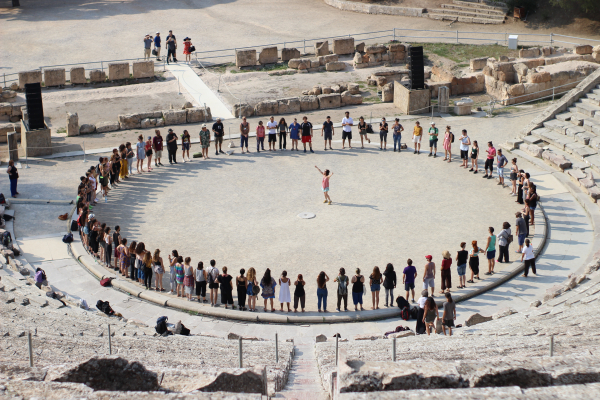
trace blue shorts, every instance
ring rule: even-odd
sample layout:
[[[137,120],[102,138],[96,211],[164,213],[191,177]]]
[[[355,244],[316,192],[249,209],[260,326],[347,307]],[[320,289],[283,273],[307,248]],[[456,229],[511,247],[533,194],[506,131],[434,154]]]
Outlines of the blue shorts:
[[[138,279],[145,279],[145,276],[143,268],[138,268],[137,275],[138,275]]]
[[[329,188],[323,188],[322,191],[324,192],[328,192],[329,190]]]
[[[487,254],[486,255],[488,260],[491,260],[495,258],[496,250],[491,250],[493,251],[487,251]]]
[[[380,290],[380,284],[373,284],[369,286],[371,287],[370,288],[371,292],[381,291]]]
[[[352,292],[352,297],[354,306],[355,305],[360,304],[362,305],[363,303],[363,292]]]
[[[465,276],[466,272],[466,268],[467,266],[466,264],[462,264],[457,266],[457,272],[459,276]]]
[[[412,283],[406,282],[405,283],[405,291],[408,292],[410,290],[414,290],[415,286],[413,281]]]
[[[526,234],[519,234],[518,237],[518,243],[521,247],[523,245],[526,237]]]
[[[332,140],[332,132],[324,132],[324,140]]]
[[[182,150],[189,150],[190,148],[190,144],[189,142],[185,142],[184,144],[183,142]]]

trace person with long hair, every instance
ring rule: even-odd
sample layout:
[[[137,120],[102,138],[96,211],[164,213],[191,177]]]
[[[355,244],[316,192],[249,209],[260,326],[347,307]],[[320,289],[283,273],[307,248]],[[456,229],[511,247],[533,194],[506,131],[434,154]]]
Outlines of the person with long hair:
[[[105,259],[104,259],[107,268],[111,268],[112,270],[112,256],[113,252],[112,245],[112,235],[110,234],[111,230],[110,227],[105,227],[104,234],[104,240],[105,244],[104,249],[104,255]]]
[[[318,312],[321,312],[321,303],[323,306],[323,312],[327,312],[327,299],[328,293],[327,289],[326,284],[329,280],[329,278],[323,270],[318,274],[317,281],[317,286],[318,308]]]
[[[217,305],[219,285],[217,281],[219,274],[219,270],[216,266],[216,262],[214,259],[210,261],[210,265],[207,271],[207,275],[208,285],[210,292],[211,307],[216,307]]]
[[[517,158],[513,158],[511,161],[510,175],[510,179],[512,184],[512,186],[510,194],[512,196],[517,196],[517,188],[518,174],[519,170],[517,164]]]
[[[294,283],[295,288],[294,291],[294,312],[297,312],[298,304],[300,303],[302,313],[305,312],[305,282],[302,274],[298,274],[297,280]]]
[[[539,197],[537,193],[537,188],[535,184],[533,182],[529,181],[529,187],[527,200],[529,200],[528,206],[528,210],[530,219],[529,225],[533,226],[534,224],[534,214],[537,207],[537,203],[539,199]]]
[[[129,261],[129,257],[127,245],[127,238],[122,238],[120,244],[117,248],[117,249],[119,256],[118,262],[119,268],[119,270],[122,276],[127,277],[127,268]]]
[[[153,141],[151,136],[147,136],[147,139],[144,146],[145,155],[147,159],[147,171],[149,172],[152,170],[151,165],[153,154]]]
[[[189,154],[189,152],[191,144],[191,137],[188,131],[184,130],[182,136],[181,134],[182,140],[182,156],[183,162],[187,162],[185,156],[187,155],[187,161],[191,161]]]
[[[129,279],[136,281],[137,277],[136,260],[136,256],[135,252],[137,247],[137,242],[133,240],[128,249],[129,261],[128,271],[129,275]]]
[[[444,161],[451,162],[452,160],[452,150],[451,145],[453,140],[453,136],[454,136],[450,129],[452,128],[450,126],[446,126],[446,129],[443,141],[443,145],[444,151],[445,156]],[[464,157],[462,161],[463,161],[463,165],[466,169],[466,156]],[[462,156],[462,150],[461,152],[461,158]],[[468,151],[467,152],[464,153],[468,153]],[[468,145],[467,148],[468,149]]]
[[[137,277],[138,281],[142,285],[144,285],[145,276],[145,272],[143,258],[145,254],[145,245],[143,242],[139,242],[137,245],[135,250],[136,258]]]
[[[195,272],[196,288],[196,294],[198,302],[201,302],[200,298],[203,298],[202,302],[207,303],[206,297],[207,275],[206,271],[204,270],[204,266],[202,261],[198,261],[197,268]]]
[[[474,173],[475,174],[479,173],[478,172],[478,162],[479,150],[478,143],[475,139],[471,148],[471,167],[469,171]]]
[[[428,335],[430,335],[432,330],[436,331],[435,330],[435,322],[439,317],[439,313],[437,305],[432,297],[428,297],[425,303],[423,321],[425,323],[425,327]]]
[[[338,283],[337,294],[337,304],[336,311],[341,311],[341,303],[343,299],[344,305],[344,311],[348,311],[347,305],[348,301],[348,286],[349,280],[345,273],[345,268],[339,268],[339,274],[333,281]]]
[[[525,263],[525,267],[524,272],[522,276],[527,278],[530,268],[534,275],[538,275],[537,274],[535,263],[535,257],[531,243],[529,239],[526,239],[522,252],[521,261]]]
[[[138,137],[138,141],[136,145],[137,163],[136,165],[138,174],[144,172],[143,167],[143,162],[145,158],[145,144],[143,139],[143,135],[140,134]]]
[[[489,234],[486,245],[486,257],[488,261],[488,272],[485,273],[485,275],[490,275],[494,274],[495,261],[496,249],[496,241],[497,237],[494,234],[494,227],[488,227]]]
[[[385,289],[385,307],[394,307],[394,296],[393,291],[397,284],[397,276],[392,263],[388,263],[384,272],[383,273],[384,278],[383,285]],[[389,297],[389,303],[387,302]]]
[[[449,292],[452,286],[451,277],[451,272],[452,258],[450,252],[446,250],[442,252],[443,258],[441,264],[441,287],[440,294],[444,294],[447,290]]]
[[[319,172],[322,176],[322,190],[324,194],[325,198],[325,199],[324,203],[328,203],[330,206],[332,203],[332,201],[329,195],[329,181],[330,179],[333,175],[333,173],[330,173],[330,170],[326,169],[325,172],[321,171],[316,165],[315,167]]]
[[[174,266],[176,282],[177,286],[176,287],[177,297],[184,297],[184,280],[185,276],[184,263],[184,259],[181,255],[177,257],[176,262]]]
[[[474,278],[479,279],[479,253],[484,253],[483,249],[479,248],[476,240],[472,240],[472,249],[469,254],[469,266],[471,270],[471,279],[467,283],[474,283]]]
[[[163,276],[165,272],[163,261],[162,257],[160,257],[160,249],[155,249],[152,259],[153,267],[154,265],[155,281],[155,285],[156,291],[164,292],[163,283]]]
[[[277,128],[278,128],[279,146],[279,150],[285,150],[286,148],[286,144],[288,125],[285,120],[286,119],[282,117],[279,122]]]
[[[372,305],[371,309],[375,310],[380,308],[378,307],[379,301],[379,295],[381,284],[382,279],[382,275],[378,266],[374,266],[372,273],[369,277],[370,284],[370,288],[372,295]]]
[[[120,171],[119,171],[121,179],[128,178],[128,168],[127,151],[126,147],[123,143],[119,146],[120,162]]]
[[[279,293],[280,311],[284,312],[283,311],[284,304],[288,304],[287,305],[288,312],[291,312],[290,303],[291,303],[290,288],[290,278],[287,277],[287,271],[283,271],[279,280],[279,284],[280,288]]]
[[[236,277],[237,298],[238,300],[238,308],[241,312],[246,310],[246,302],[247,278],[243,275],[245,274],[245,270],[243,267],[240,271],[240,275]]]
[[[192,301],[192,293],[194,289],[195,283],[193,267],[191,265],[191,257],[186,257],[184,261],[184,283],[185,293],[187,297],[188,301]]]
[[[150,251],[145,251],[144,258],[143,256],[144,280],[144,284],[147,290],[151,290],[152,288],[152,278],[153,272],[152,255]]]
[[[513,236],[510,227],[512,226],[508,222],[504,222],[502,231],[497,235],[499,251],[497,262],[502,263],[502,262],[509,263],[509,251],[508,249],[510,236]]]
[[[15,198],[19,194],[17,190],[17,184],[19,176],[18,173],[17,169],[14,165],[14,161],[13,160],[9,160],[8,164],[7,173],[9,177],[10,185],[11,197]]]
[[[256,294],[254,290],[255,287],[258,287],[258,283],[256,279],[256,272],[254,268],[250,267],[247,274],[247,288],[246,293],[248,297],[248,309],[252,312],[256,312]]]
[[[177,262],[179,255],[177,250],[173,250],[171,254],[169,254],[168,259],[169,259],[170,287],[170,294],[175,294],[176,288],[176,275],[175,266]]]
[[[454,326],[454,320],[456,320],[456,306],[454,302],[450,293],[445,293],[446,300],[443,304],[442,327],[443,327],[444,335],[446,335],[446,328],[450,329],[449,330],[449,336],[452,336],[452,329]]]
[[[222,274],[218,276],[218,281],[220,285],[221,293],[221,303],[225,305],[225,309],[228,309],[228,305],[232,305],[231,306],[233,310],[233,298],[232,294],[233,288],[232,276],[227,273],[228,269],[225,265],[222,269]]]
[[[267,301],[270,300],[271,312],[276,312],[273,305],[275,296],[275,291],[276,281],[272,278],[271,273],[271,269],[267,268],[260,283],[262,290],[261,296],[263,297],[264,301],[264,312],[267,312]]]
[[[359,273],[361,272],[360,268],[357,268],[354,275],[351,280],[352,286],[352,293],[353,303],[356,311],[358,311],[358,304],[360,304],[361,311],[364,311],[363,304],[364,284],[365,280],[364,276]]]

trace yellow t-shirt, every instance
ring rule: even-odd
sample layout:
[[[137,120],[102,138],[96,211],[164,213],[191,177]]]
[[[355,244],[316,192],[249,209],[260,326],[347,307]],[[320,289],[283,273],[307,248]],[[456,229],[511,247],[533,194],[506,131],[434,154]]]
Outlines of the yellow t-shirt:
[[[421,136],[423,131],[423,128],[420,126],[415,126],[414,129],[414,133],[413,131],[414,136]]]

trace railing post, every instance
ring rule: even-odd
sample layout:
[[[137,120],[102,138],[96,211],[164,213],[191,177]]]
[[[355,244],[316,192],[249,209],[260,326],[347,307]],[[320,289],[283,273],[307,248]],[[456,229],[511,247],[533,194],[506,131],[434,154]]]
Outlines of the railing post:
[[[28,343],[29,361],[29,367],[33,367],[33,357],[32,340],[31,333],[29,330],[28,335]]]
[[[239,337],[238,348],[239,367],[240,368],[244,367],[243,366],[242,361],[242,339],[243,338]]]
[[[554,44],[553,43],[553,33],[550,33],[550,45]]]
[[[549,354],[551,358],[553,356],[554,348],[554,335],[551,335],[550,338],[550,345]]]
[[[396,339],[394,336],[392,343],[392,359],[395,363],[396,359]]]
[[[456,42],[458,45],[459,41],[459,33],[457,29],[456,31]]]
[[[339,346],[339,338],[337,334],[336,333],[335,339],[336,337],[335,352],[335,366],[338,366],[338,362]]]
[[[86,159],[85,141],[83,141],[83,154],[84,156],[83,163],[86,163],[87,162]]]
[[[396,28],[393,28],[393,39],[395,42],[396,38]]]
[[[109,351],[109,355],[112,355],[112,350],[111,335],[110,324],[108,324],[108,337]]]
[[[278,354],[278,335],[279,334],[275,333],[275,347],[276,359],[276,363],[280,362],[279,361]]]
[[[552,101],[554,101],[555,97],[555,89],[553,86],[552,91],[553,91],[552,96]]]
[[[103,71],[103,61],[101,61],[101,71]]]
[[[6,73],[3,74],[4,83],[3,87],[6,87]]]
[[[303,39],[303,55],[307,54],[306,53],[306,39]]]
[[[25,150],[25,160],[26,164],[24,168],[24,169],[28,169],[29,168],[28,163],[28,148],[26,145]]]

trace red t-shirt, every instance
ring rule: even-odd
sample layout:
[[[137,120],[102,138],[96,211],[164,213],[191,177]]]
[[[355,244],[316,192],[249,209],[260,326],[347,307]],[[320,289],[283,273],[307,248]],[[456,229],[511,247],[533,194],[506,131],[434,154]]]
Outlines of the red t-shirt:
[[[494,158],[496,154],[496,149],[493,147],[488,147],[487,152],[488,154],[487,159],[494,159]]]
[[[164,150],[163,149],[163,140],[162,136],[155,136],[153,139],[153,143],[155,150],[160,151]]]
[[[265,137],[265,127],[260,125],[256,127],[256,133],[257,137]]]
[[[441,269],[444,270],[449,269],[452,264],[452,259],[450,258],[446,259],[443,259],[441,263]]]

